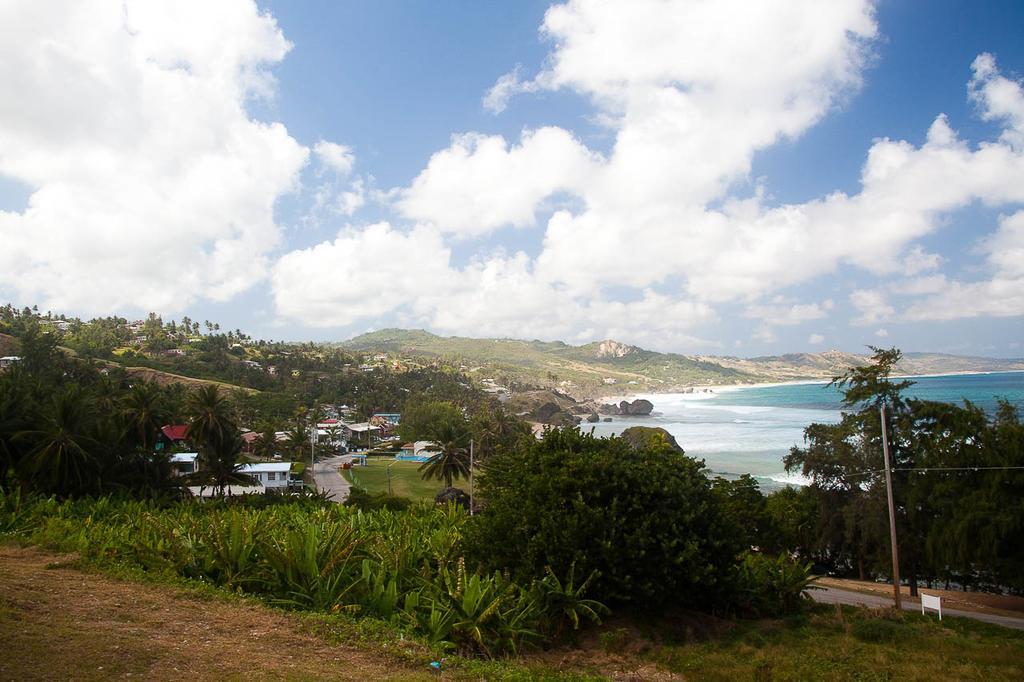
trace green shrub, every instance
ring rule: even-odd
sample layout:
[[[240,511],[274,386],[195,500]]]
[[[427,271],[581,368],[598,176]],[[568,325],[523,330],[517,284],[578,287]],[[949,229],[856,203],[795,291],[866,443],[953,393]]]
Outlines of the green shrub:
[[[574,565],[581,576],[595,573],[589,594],[605,603],[652,609],[679,606],[713,606],[728,588],[740,546],[726,530],[700,463],[661,443],[637,448],[618,438],[602,439],[570,429],[555,429],[515,453],[502,453],[490,461],[480,480],[480,495],[487,507],[467,526],[467,554],[491,570],[510,570],[521,582],[543,577],[548,566],[559,576],[567,576]]]
[[[810,600],[807,590],[813,589],[812,584],[815,579],[810,573],[810,564],[802,564],[782,555],[771,557],[758,553],[745,552],[737,572],[735,596],[737,607],[748,614],[758,616],[778,616],[800,612]]]

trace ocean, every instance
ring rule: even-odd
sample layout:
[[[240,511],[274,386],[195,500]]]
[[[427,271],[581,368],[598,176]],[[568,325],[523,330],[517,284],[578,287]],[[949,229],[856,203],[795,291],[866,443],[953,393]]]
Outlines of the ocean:
[[[712,475],[733,478],[745,473],[753,475],[766,492],[788,485],[807,483],[801,476],[785,474],[782,459],[792,446],[803,443],[803,430],[811,423],[836,423],[840,418],[840,391],[822,382],[717,388],[692,394],[639,394],[630,398],[645,398],[655,405],[650,417],[612,417],[614,421],[580,425],[585,430],[593,427],[595,434],[601,436],[616,434],[631,426],[659,426],[672,434],[688,455],[704,460]],[[1024,372],[1009,372],[918,377],[910,377],[917,383],[905,392],[910,396],[936,401],[957,402],[967,399],[993,414],[1001,397],[1007,399],[1024,413]]]

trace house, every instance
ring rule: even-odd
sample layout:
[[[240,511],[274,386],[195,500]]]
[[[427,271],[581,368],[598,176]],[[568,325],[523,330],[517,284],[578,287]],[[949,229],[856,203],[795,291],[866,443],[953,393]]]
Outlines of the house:
[[[171,348],[162,352],[166,356],[186,356],[186,349],[180,348]]]
[[[290,462],[273,462],[269,463],[256,463],[243,465],[237,469],[238,473],[249,475],[259,484],[268,490],[283,489],[288,487],[292,465]]]
[[[380,422],[381,425],[398,426],[401,420],[401,414],[397,413],[375,413],[371,418],[371,423],[376,423]]]
[[[166,425],[162,427],[160,432],[157,436],[155,450],[158,451],[168,450],[177,447],[186,449],[191,449],[191,442],[188,437],[188,424],[182,425]]]
[[[381,429],[367,422],[350,424],[344,423],[342,425],[347,431],[346,435],[348,440],[354,444],[363,447],[370,447],[378,440]]]
[[[21,361],[21,357],[17,356],[5,356],[0,358],[0,369],[4,369],[9,367],[18,362]]]
[[[198,453],[176,453],[170,456],[170,460],[172,467],[173,476],[184,476],[193,473],[198,470]]]
[[[251,369],[260,370],[262,369],[260,363],[252,360],[242,360],[242,364]]]
[[[337,419],[331,418],[327,418],[317,423],[317,441],[338,448],[347,449],[348,443],[348,438],[350,433],[343,423]]]
[[[249,430],[245,430],[241,435],[244,445],[243,443],[242,453],[249,455],[253,454],[257,448],[261,439],[261,434],[257,432]]]

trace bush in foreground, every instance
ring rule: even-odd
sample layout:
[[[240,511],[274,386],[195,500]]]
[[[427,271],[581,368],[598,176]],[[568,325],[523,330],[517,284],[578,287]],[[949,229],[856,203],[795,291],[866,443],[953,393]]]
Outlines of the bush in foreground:
[[[591,595],[606,603],[648,610],[675,606],[713,608],[728,593],[740,547],[723,521],[700,463],[663,443],[651,441],[641,448],[617,438],[603,439],[571,429],[547,430],[543,438],[513,453],[502,454],[490,461],[480,480],[480,494],[486,508],[468,524],[466,532],[467,554],[490,570],[508,570],[520,580],[543,575],[549,566],[557,575],[592,576]]]

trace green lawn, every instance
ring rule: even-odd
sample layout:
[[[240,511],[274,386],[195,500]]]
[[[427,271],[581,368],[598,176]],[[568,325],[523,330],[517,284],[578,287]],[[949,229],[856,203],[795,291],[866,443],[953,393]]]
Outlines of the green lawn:
[[[343,471],[344,476],[354,485],[366,489],[369,493],[387,492],[387,468],[390,464],[392,491],[394,495],[417,499],[433,499],[444,487],[444,482],[435,480],[423,481],[419,471],[420,462],[396,461],[391,458],[368,458],[368,466],[356,466],[352,469]],[[456,487],[466,487],[465,482],[455,481]]]

